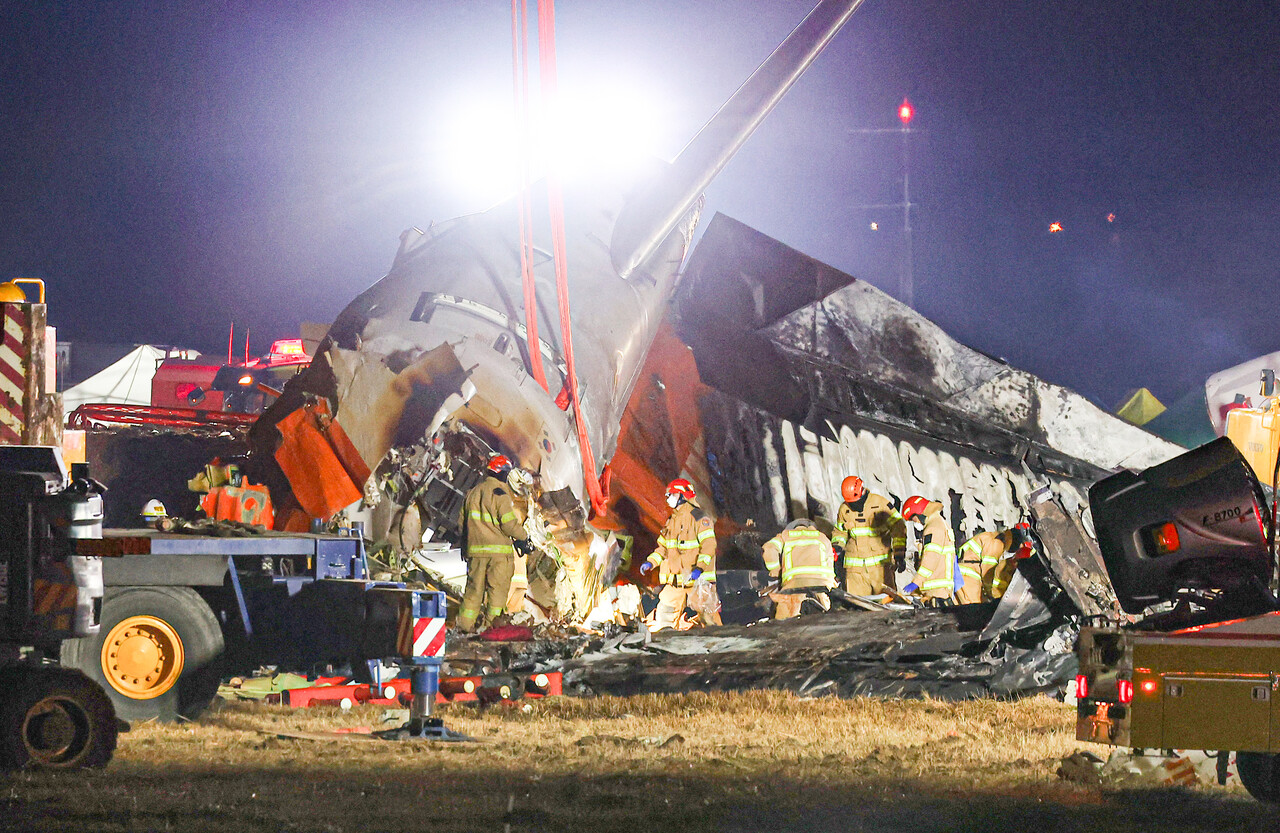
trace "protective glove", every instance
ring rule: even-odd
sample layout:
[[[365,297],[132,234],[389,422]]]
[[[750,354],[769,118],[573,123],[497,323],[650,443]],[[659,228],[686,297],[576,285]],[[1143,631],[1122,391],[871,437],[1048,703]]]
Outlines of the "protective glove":
[[[512,541],[514,548],[522,555],[527,555],[535,551],[535,547],[529,538]]]
[[[911,582],[902,589],[902,595],[910,595],[915,593],[919,591],[919,586],[915,582]]]
[[[702,568],[696,567],[690,573],[689,580],[691,583],[697,581],[701,576],[704,572]]]
[[[1018,560],[1029,558],[1034,553],[1034,547],[1029,541],[1021,545],[1013,557]]]
[[[640,565],[639,571],[641,575],[645,575],[654,569],[654,564],[647,560]]]

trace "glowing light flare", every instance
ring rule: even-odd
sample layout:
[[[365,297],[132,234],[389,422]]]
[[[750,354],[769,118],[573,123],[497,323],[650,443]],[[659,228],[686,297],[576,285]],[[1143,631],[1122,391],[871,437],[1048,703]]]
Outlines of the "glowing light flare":
[[[904,126],[908,125],[914,116],[914,108],[905,96],[902,102],[898,109],[898,116]]]
[[[871,222],[870,225],[870,230],[873,231],[878,231],[879,227],[877,222]]]
[[[661,127],[672,123],[656,99],[633,87],[600,83],[580,88],[561,87],[556,102],[549,108],[537,99],[530,103],[528,135],[518,120],[508,92],[491,95],[471,94],[462,96],[442,109],[446,114],[436,126],[436,135],[429,149],[431,166],[458,192],[491,205],[514,194],[519,189],[527,157],[529,181],[536,181],[554,170],[567,181],[599,175],[624,178],[637,175],[652,158],[661,156],[665,138]]]
[[[1157,690],[1158,686],[1157,682],[1154,680],[1145,680],[1140,683],[1140,690],[1145,695],[1151,695]]]
[[[1106,217],[1107,223],[1114,223],[1117,216],[1113,213],[1109,213]]]
[[[1063,225],[1059,222],[1052,222],[1049,226],[1049,233],[1058,233],[1063,231]]]

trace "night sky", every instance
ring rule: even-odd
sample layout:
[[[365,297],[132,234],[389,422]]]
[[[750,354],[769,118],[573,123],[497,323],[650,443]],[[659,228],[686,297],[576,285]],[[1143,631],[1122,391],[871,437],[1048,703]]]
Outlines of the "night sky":
[[[895,114],[904,95],[917,107],[910,147],[917,307],[962,341],[1112,407],[1129,387],[1146,385],[1167,401],[1201,385],[1207,374],[1280,347],[1280,3],[1246,0],[1228,3],[868,1],[708,192],[708,206],[873,284],[894,290],[900,263],[901,210],[865,207],[901,201],[902,141]],[[121,2],[3,3],[0,122],[0,277],[41,277],[49,283],[50,318],[63,340],[170,343],[219,351],[231,320],[262,351],[271,338],[294,336],[301,320],[327,321],[389,267],[402,230],[489,207],[495,194],[467,189],[445,149],[472,101],[491,99],[510,106],[510,4],[503,0],[458,2]],[[808,0],[678,2],[561,1],[556,6],[561,83],[618,78],[644,87],[651,105],[642,131],[669,158],[806,13]]]

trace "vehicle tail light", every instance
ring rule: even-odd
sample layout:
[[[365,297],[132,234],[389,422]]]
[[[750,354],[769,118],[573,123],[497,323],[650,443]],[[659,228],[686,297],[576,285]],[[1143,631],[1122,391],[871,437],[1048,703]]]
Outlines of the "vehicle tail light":
[[[1174,523],[1170,522],[1154,528],[1151,533],[1157,554],[1165,554],[1177,551],[1181,547],[1177,528]]]
[[[1144,695],[1150,695],[1155,693],[1158,687],[1158,683],[1154,680],[1144,680],[1139,687],[1141,691]]]
[[[1078,674],[1075,679],[1076,681],[1076,695],[1077,699],[1087,699],[1089,690],[1089,681],[1087,676],[1083,674]]]
[[[1127,704],[1132,701],[1134,693],[1133,683],[1128,680],[1118,680],[1118,699],[1120,704]]]

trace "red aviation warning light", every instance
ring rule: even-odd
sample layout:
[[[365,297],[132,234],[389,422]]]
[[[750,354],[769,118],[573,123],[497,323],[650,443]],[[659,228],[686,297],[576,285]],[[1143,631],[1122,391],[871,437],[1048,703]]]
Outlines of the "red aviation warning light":
[[[914,110],[908,99],[904,97],[903,101],[898,109],[898,117],[906,127],[914,116]]]

